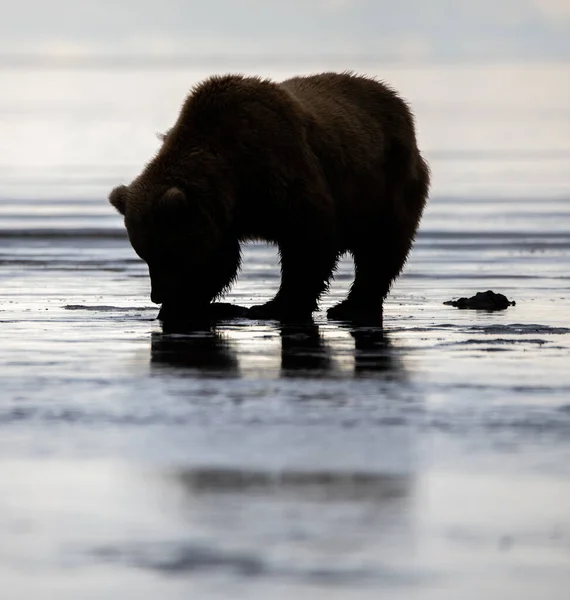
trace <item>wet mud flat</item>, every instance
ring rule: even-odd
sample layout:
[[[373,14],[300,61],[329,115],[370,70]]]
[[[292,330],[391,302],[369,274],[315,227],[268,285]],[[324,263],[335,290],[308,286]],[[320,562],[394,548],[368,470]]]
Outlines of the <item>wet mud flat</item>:
[[[534,228],[530,202],[523,222],[508,228],[481,226],[514,208],[510,203],[463,202],[460,210],[477,218],[456,220],[457,202],[434,199],[409,265],[385,306],[385,329],[355,328],[327,321],[323,311],[347,293],[352,265],[345,261],[313,324],[301,328],[235,318],[194,333],[163,333],[150,300],[147,271],[131,250],[116,217],[99,216],[99,204],[66,205],[64,226],[45,219],[25,228],[11,216],[0,230],[0,580],[10,599],[37,597],[39,592],[55,598],[186,598],[190,594],[210,598],[566,598],[570,587],[570,268],[569,213],[566,200],[543,203],[556,217],[554,227]],[[279,284],[275,250],[256,244],[245,249],[243,276],[226,300],[246,307],[269,298]],[[499,312],[460,310],[443,302],[489,288],[517,302]]]

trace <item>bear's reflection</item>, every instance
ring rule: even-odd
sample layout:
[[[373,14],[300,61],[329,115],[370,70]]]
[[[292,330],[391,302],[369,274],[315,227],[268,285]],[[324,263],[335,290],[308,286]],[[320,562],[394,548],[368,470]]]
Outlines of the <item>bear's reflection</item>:
[[[335,352],[324,340],[317,325],[313,323],[297,326],[283,326],[280,330],[282,344],[281,355],[281,368],[283,376],[292,376],[307,375],[329,377],[337,375],[337,367],[334,360]],[[380,375],[384,378],[400,378],[403,371],[403,364],[395,352],[388,335],[382,328],[363,328],[346,326],[354,340],[354,377]]]
[[[180,375],[184,369],[192,369],[194,375],[236,377],[241,375],[236,343],[224,335],[215,324],[207,324],[190,330],[164,328],[162,333],[153,333],[151,339],[151,366],[157,369],[176,369]],[[280,373],[282,377],[331,377],[346,376],[346,371],[341,373],[335,360],[342,351],[333,344],[326,343],[317,324],[310,323],[281,325],[279,331],[281,340]],[[403,379],[404,371],[402,361],[395,351],[387,333],[382,328],[362,328],[345,326],[354,340],[354,377],[379,377],[390,380]],[[264,352],[261,342],[257,349],[260,353]]]
[[[296,376],[302,373],[318,375],[330,375],[334,367],[328,347],[325,343],[317,325],[312,322],[301,325],[284,325],[280,328],[281,344],[281,372],[283,376]]]
[[[144,483],[158,500],[158,506],[176,526],[175,534],[161,543],[142,543],[105,548],[107,556],[125,556],[135,565],[170,575],[196,577],[202,572],[211,577],[256,580],[310,582],[314,590],[324,590],[325,595],[341,583],[346,590],[371,582],[409,581],[407,572],[387,569],[385,565],[406,564],[417,546],[416,491],[415,477],[412,471],[392,472],[311,467],[304,464],[276,470],[269,466],[189,465],[144,475]],[[279,448],[267,448],[268,452],[276,452]]]
[[[151,366],[156,369],[173,369],[179,371],[181,375],[185,370],[192,369],[195,375],[230,377],[239,376],[239,363],[235,352],[230,341],[213,328],[203,330],[184,333],[172,333],[168,332],[152,333],[151,338]]]
[[[382,328],[350,328],[350,334],[355,339],[354,362],[354,368],[355,376],[364,376],[376,373],[382,373],[388,378],[400,378],[403,373],[403,365],[401,360],[395,351],[388,335]]]
[[[215,494],[225,495],[232,494],[261,495],[276,494],[283,496],[312,498],[314,500],[321,499],[325,501],[373,499],[377,501],[406,501],[413,492],[415,485],[414,476],[410,473],[386,473],[339,471],[329,470],[317,471],[306,469],[301,470],[289,469],[276,472],[243,468],[233,468],[198,467],[178,469],[164,474],[169,479],[179,484],[192,496]]]

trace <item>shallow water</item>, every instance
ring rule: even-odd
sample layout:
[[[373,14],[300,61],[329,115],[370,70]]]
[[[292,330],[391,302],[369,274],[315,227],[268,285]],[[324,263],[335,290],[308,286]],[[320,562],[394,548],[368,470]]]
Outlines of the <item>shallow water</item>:
[[[0,578],[9,599],[37,597],[40,592],[58,598],[188,597],[254,598],[566,598],[570,583],[570,234],[570,105],[568,67],[522,70],[495,67],[472,69],[469,88],[462,68],[378,70],[407,95],[416,108],[422,145],[434,171],[434,190],[412,258],[385,305],[385,331],[352,329],[325,320],[323,311],[346,293],[351,279],[351,263],[345,261],[311,328],[282,328],[278,324],[235,320],[189,335],[163,334],[151,303],[146,269],[128,245],[120,219],[105,202],[108,189],[133,175],[158,145],[151,133],[168,127],[185,89],[202,74],[173,70],[166,72],[2,71],[7,90],[0,100],[0,366]],[[275,250],[255,244],[246,248],[244,273],[226,300],[248,306],[270,297],[279,284]],[[442,302],[489,288],[505,294],[518,303],[502,312],[459,311]],[[40,139],[29,145],[31,131]]]

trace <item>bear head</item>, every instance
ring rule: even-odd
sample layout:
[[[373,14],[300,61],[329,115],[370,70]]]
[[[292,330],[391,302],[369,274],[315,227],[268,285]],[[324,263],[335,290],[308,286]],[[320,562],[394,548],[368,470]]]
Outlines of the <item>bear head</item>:
[[[233,201],[227,179],[221,176],[222,165],[219,158],[208,151],[196,149],[181,152],[179,147],[166,142],[157,156],[131,184],[118,186],[109,194],[109,201],[123,217],[130,242],[135,251],[148,265],[151,282],[151,298],[153,302],[186,310],[207,305],[220,291],[208,283],[212,280],[212,260],[223,241],[230,223]]]

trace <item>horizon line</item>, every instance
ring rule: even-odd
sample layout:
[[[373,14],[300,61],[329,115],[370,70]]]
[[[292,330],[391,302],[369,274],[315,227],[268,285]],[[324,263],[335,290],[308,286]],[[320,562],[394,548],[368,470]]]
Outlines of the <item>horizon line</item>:
[[[246,63],[258,65],[292,65],[302,61],[317,64],[337,62],[345,63],[350,62],[358,64],[392,64],[399,67],[416,67],[445,65],[494,66],[507,65],[511,66],[570,65],[570,58],[529,58],[505,57],[498,59],[494,57],[450,57],[446,58],[410,57],[381,54],[315,54],[307,53],[297,54],[293,53],[259,54],[173,54],[169,55],[157,54],[129,54],[125,55],[91,54],[64,56],[35,53],[0,53],[0,68],[12,67],[23,68],[45,67],[58,68],[130,68],[137,67],[152,68],[169,67],[178,68],[188,66],[223,64],[242,65]]]

